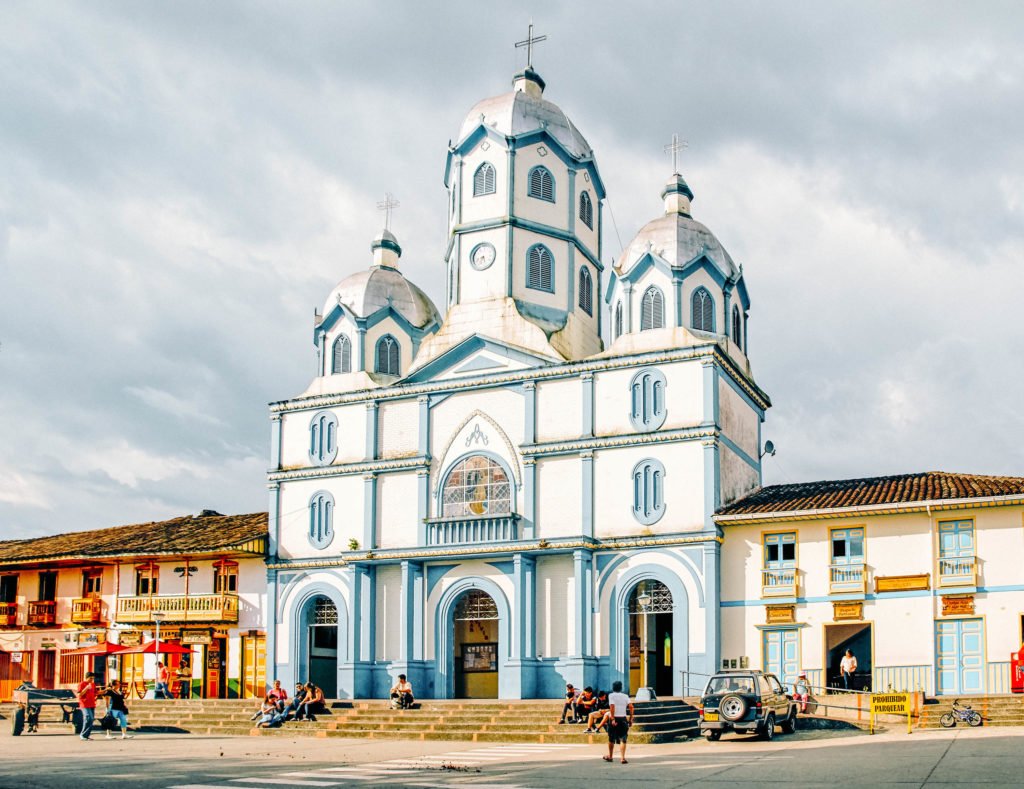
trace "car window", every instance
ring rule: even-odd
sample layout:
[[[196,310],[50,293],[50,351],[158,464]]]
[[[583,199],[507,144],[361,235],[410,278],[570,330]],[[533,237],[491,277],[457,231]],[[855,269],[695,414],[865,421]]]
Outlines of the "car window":
[[[776,677],[772,676],[768,678],[771,686],[774,692],[780,694],[784,692],[782,687],[780,683]]]
[[[720,676],[712,678],[705,691],[705,695],[711,695],[731,692],[750,693],[754,692],[753,678],[749,676]]]
[[[760,691],[762,695],[769,695],[773,692],[771,687],[768,682],[767,678],[763,674],[759,678]]]

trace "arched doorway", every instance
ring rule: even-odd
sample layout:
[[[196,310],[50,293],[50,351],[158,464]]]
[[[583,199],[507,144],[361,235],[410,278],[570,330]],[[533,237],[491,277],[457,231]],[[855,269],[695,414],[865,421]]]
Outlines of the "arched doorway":
[[[670,590],[662,583],[656,580],[642,580],[634,587],[629,597],[628,610],[629,632],[629,688],[651,687],[659,697],[673,695],[673,599]]]
[[[459,698],[499,698],[499,615],[496,603],[490,595],[480,590],[470,589],[458,598],[453,611],[453,661],[454,697]]]
[[[306,605],[306,615],[304,619],[307,625],[308,662],[306,676],[315,684],[322,689],[326,698],[335,698],[337,694],[338,612],[334,603],[327,596],[319,595],[312,598]]]

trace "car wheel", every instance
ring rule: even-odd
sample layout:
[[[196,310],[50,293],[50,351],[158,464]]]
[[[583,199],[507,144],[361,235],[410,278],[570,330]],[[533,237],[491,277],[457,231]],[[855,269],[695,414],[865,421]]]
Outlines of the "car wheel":
[[[795,707],[792,708],[788,717],[782,721],[781,726],[782,731],[787,734],[793,734],[796,729],[796,718],[797,716]]]
[[[761,734],[762,738],[766,741],[772,741],[774,737],[774,731],[776,723],[774,713],[769,713],[764,722]]]
[[[722,731],[720,730],[708,730],[704,733],[707,740],[711,742],[716,742],[721,739]]]
[[[721,715],[725,720],[733,722],[740,720],[745,716],[749,708],[747,700],[740,695],[730,694],[722,698],[719,704],[719,711]]]
[[[25,718],[25,710],[20,707],[14,711],[12,719],[12,736],[20,736],[24,730]]]

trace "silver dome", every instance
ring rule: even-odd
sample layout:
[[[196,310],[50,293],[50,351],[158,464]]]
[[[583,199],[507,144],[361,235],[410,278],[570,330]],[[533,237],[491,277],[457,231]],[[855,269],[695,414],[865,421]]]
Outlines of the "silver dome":
[[[327,315],[337,303],[342,303],[358,317],[367,317],[389,304],[415,327],[422,329],[433,323],[440,323],[440,315],[434,304],[423,291],[404,277],[398,270],[385,266],[374,266],[367,270],[356,273],[342,280],[332,291],[325,305],[323,314]]]
[[[703,224],[682,213],[673,212],[657,218],[646,224],[636,235],[617,262],[616,269],[625,273],[648,249],[674,266],[683,266],[703,253],[716,262],[727,276],[736,276],[738,268],[728,253],[710,230]]]

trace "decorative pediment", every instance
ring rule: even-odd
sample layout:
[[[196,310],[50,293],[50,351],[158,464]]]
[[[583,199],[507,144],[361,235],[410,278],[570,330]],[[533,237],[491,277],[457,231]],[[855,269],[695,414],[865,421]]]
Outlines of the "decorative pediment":
[[[550,364],[552,360],[496,341],[478,336],[471,336],[430,361],[415,371],[405,381],[409,383],[416,383],[444,379],[501,373],[534,368]]]

